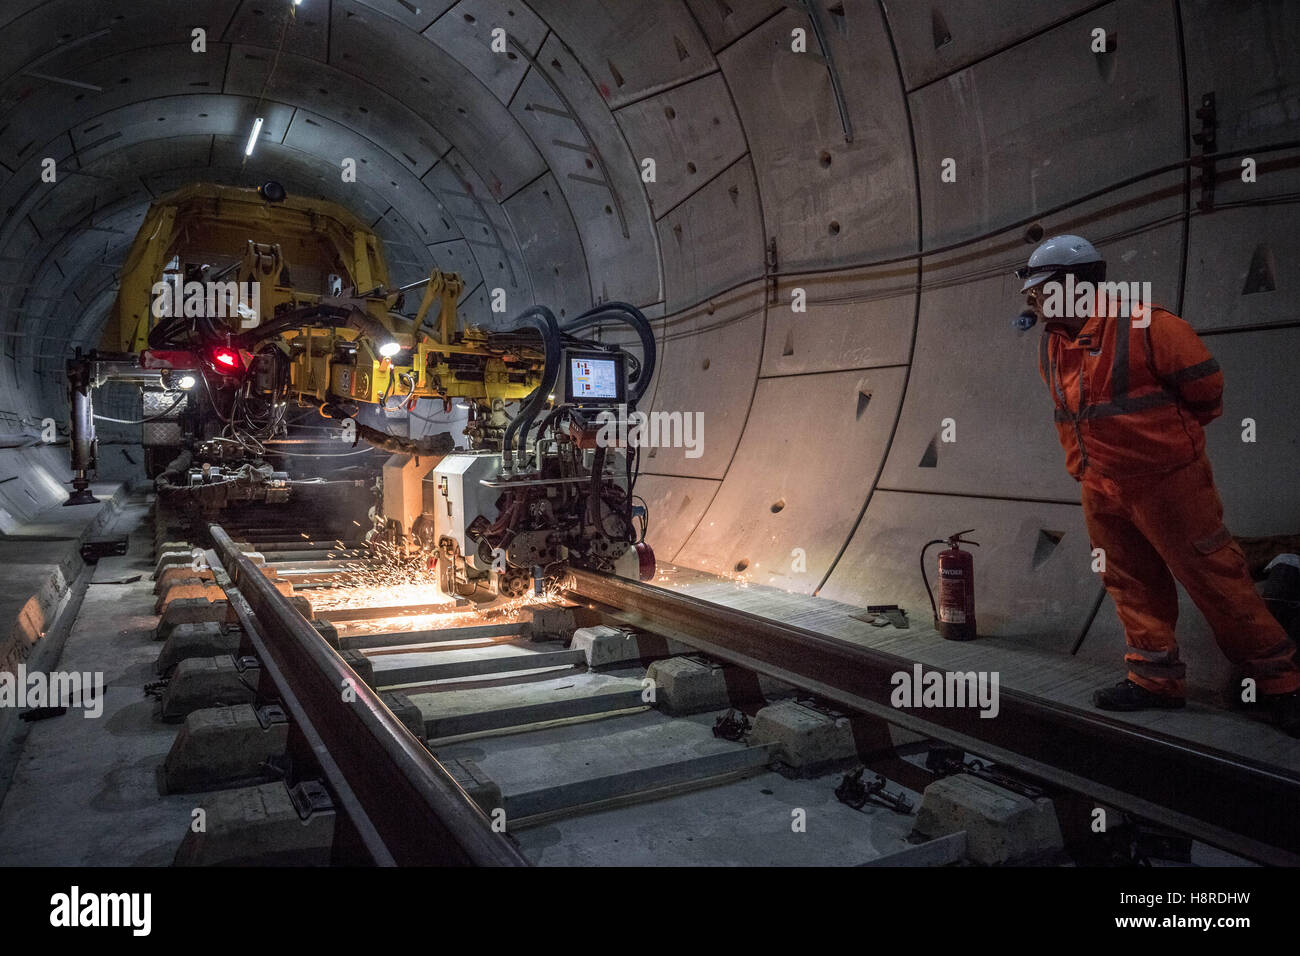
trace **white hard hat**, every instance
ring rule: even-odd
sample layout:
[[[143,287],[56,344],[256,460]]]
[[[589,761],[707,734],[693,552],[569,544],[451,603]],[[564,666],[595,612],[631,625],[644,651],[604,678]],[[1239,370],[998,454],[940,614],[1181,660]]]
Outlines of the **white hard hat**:
[[[1027,292],[1056,274],[1069,271],[1069,267],[1105,261],[1095,247],[1086,239],[1073,235],[1061,235],[1049,239],[1040,245],[1029,258],[1027,266],[1015,272],[1016,276],[1024,280],[1021,293]]]

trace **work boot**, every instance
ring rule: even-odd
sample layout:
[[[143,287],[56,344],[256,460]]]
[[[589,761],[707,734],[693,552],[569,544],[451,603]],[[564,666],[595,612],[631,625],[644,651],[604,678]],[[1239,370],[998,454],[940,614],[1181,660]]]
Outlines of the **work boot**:
[[[1148,690],[1126,678],[1117,685],[1094,692],[1093,699],[1094,705],[1100,709],[1114,711],[1135,711],[1147,709],[1176,709],[1183,708],[1186,702],[1184,697],[1158,694]]]
[[[1264,695],[1261,700],[1277,725],[1282,731],[1293,737],[1300,737],[1300,690],[1289,694],[1269,695]]]

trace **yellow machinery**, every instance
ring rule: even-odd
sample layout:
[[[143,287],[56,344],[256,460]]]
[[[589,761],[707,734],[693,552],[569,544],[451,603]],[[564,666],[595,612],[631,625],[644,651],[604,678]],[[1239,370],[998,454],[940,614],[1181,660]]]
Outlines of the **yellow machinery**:
[[[459,276],[438,271],[406,287],[392,288],[379,237],[345,210],[328,201],[291,197],[275,182],[255,190],[200,183],[177,190],[152,204],[122,269],[120,290],[98,351],[69,360],[74,505],[91,499],[88,475],[95,467],[93,390],[109,381],[141,387],[146,471],[163,499],[211,517],[230,505],[279,507],[293,500],[314,501],[317,515],[375,500],[372,533],[406,549],[435,553],[444,591],[465,594],[484,587],[518,593],[567,560],[606,570],[622,559],[646,568],[644,505],[634,505],[637,449],[603,440],[598,420],[625,420],[650,383],[656,353],[653,332],[641,311],[628,303],[603,303],[561,325],[544,305],[525,307],[503,329],[460,328],[456,305],[465,288]],[[416,414],[416,399],[440,399],[445,414],[456,400],[466,408],[462,442],[448,432],[416,439],[391,432],[389,411]],[[346,452],[320,451],[322,418],[298,407],[339,421],[327,434],[393,451],[379,470]],[[608,321],[629,325],[640,339],[640,356],[581,334]],[[421,297],[413,312],[407,309],[407,294]]]
[[[289,360],[291,392],[321,402],[339,400],[378,405],[394,398],[461,398],[493,405],[526,397],[541,383],[543,354],[539,348],[493,349],[484,331],[458,328],[457,303],[464,287],[459,276],[434,270],[423,285],[423,297],[413,319],[398,312],[412,288],[391,289],[379,238],[343,208],[324,200],[289,197],[273,182],[257,190],[207,184],[188,186],[152,204],[123,268],[119,295],[104,334],[101,350],[139,355],[149,349],[219,344],[223,333],[232,348],[273,343]],[[431,312],[435,320],[429,333],[421,329]],[[157,335],[164,322],[169,335]],[[240,356],[241,368],[252,357]]]

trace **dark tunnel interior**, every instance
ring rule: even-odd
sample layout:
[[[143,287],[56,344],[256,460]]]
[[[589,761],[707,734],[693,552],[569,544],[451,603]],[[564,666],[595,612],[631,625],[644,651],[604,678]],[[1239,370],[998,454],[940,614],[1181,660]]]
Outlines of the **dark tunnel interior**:
[[[1039,367],[1039,333],[1012,324],[1024,302],[1015,272],[1045,238],[1070,233],[1092,240],[1115,281],[1148,283],[1156,303],[1188,321],[1224,371],[1223,415],[1205,434],[1228,529],[1246,539],[1300,532],[1296,282],[1300,282],[1300,16],[1290,0],[1236,4],[1211,0],[742,0],[192,0],[4,0],[0,23],[0,534],[16,543],[36,535],[69,492],[67,357],[101,345],[131,247],[152,203],[185,185],[281,183],[289,195],[333,201],[380,237],[392,287],[420,283],[434,268],[461,276],[460,324],[502,330],[525,308],[547,306],[561,322],[604,302],[630,302],[652,321],[658,361],[641,407],[700,422],[693,444],[649,450],[636,485],[649,513],[647,539],[662,565],[854,606],[901,605],[918,625],[931,618],[917,555],[925,542],[973,528],[981,644],[1027,661],[1070,659],[1119,671],[1125,630],[1097,575],[1077,483],[1067,471]],[[1180,587],[1179,638],[1193,696],[1210,697],[1234,674],[1203,615]],[[138,429],[102,422],[96,488],[146,480]],[[142,412],[135,389],[104,388],[96,411],[130,421]],[[5,607],[19,613],[30,597],[17,571]],[[641,355],[635,336],[612,328],[601,335]]]

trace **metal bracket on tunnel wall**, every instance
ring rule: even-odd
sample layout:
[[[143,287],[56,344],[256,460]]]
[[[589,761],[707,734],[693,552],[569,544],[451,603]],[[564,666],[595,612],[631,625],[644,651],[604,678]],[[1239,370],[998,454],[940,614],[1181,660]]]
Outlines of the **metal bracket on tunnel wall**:
[[[774,305],[779,302],[779,289],[777,241],[775,235],[769,239],[766,260],[766,268],[769,285],[769,303]]]
[[[1192,135],[1192,141],[1202,148],[1200,189],[1201,193],[1197,208],[1202,212],[1212,211],[1214,204],[1216,169],[1212,156],[1217,149],[1217,121],[1215,101],[1215,93],[1211,91],[1202,95],[1200,108],[1196,110],[1195,116],[1202,121],[1201,131]]]
[[[816,58],[826,66],[844,133],[845,143],[853,143],[852,126],[839,74],[836,68],[821,19],[813,0],[788,0],[787,6],[805,13],[809,20],[821,54]],[[843,16],[843,8],[841,4],[836,4],[831,16]]]

